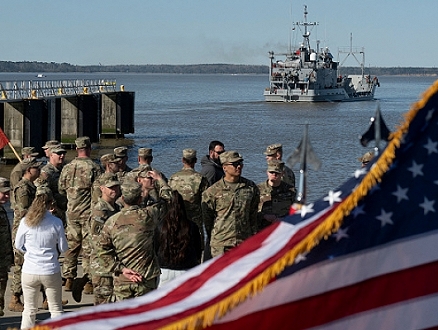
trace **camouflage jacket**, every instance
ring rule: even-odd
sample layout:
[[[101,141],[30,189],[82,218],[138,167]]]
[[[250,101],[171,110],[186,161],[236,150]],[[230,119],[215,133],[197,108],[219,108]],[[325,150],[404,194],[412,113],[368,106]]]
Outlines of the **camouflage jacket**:
[[[295,182],[295,175],[293,171],[293,170],[286,166],[284,166],[284,173],[282,179],[282,181],[287,183],[295,188],[296,187]]]
[[[90,224],[90,230],[92,250],[91,254],[90,267],[92,275],[96,275],[94,271],[99,270],[99,261],[97,257],[97,242],[99,241],[101,232],[104,225],[108,218],[120,211],[118,204],[112,205],[101,198],[99,198],[97,202],[94,206],[91,211]],[[110,273],[100,273],[99,276],[105,276],[110,277],[113,275]]]
[[[207,189],[202,196],[202,206],[204,221],[208,235],[211,239],[210,246],[232,247],[237,245],[258,231],[257,211],[260,197],[259,190],[255,183],[245,178],[241,177],[234,190],[223,178],[218,181]]]
[[[60,169],[50,163],[48,163],[42,167],[40,177],[36,180],[38,180],[38,184],[44,184],[46,183],[52,192],[54,198],[56,202],[58,208],[65,212],[67,208],[67,200],[66,196],[59,193],[58,186],[59,179],[61,172],[62,168]]]
[[[132,170],[128,165],[126,165],[125,169],[116,173],[118,180],[121,184],[123,183],[127,176]]]
[[[34,183],[23,177],[14,188],[14,217],[12,233],[13,233],[13,239],[15,239],[15,235],[21,220],[27,212],[35,197],[36,187]]]
[[[169,180],[169,186],[174,190],[178,191],[184,200],[185,207],[188,218],[197,224],[200,229],[204,228],[202,225],[203,221],[201,204],[202,200],[202,194],[209,186],[208,180],[198,172],[191,168],[184,168],[171,176]]]
[[[260,214],[261,227],[264,228],[272,222],[263,219],[263,215],[274,215],[278,218],[283,217],[289,214],[290,207],[295,200],[296,194],[295,188],[282,180],[278,187],[274,187],[270,186],[267,181],[267,180],[257,185],[260,191],[259,215]]]
[[[0,259],[0,276],[0,280],[4,280],[6,279],[1,277],[5,275],[7,280],[7,273],[10,267],[13,263],[13,252],[12,245],[11,230],[9,221],[7,215],[7,213],[3,206],[0,206],[0,245],[2,248],[2,256]]]
[[[107,274],[112,273],[119,279],[114,283],[127,282],[121,272],[124,267],[132,269],[142,275],[145,280],[150,280],[160,275],[160,269],[154,249],[154,231],[158,224],[159,216],[157,209],[153,206],[145,208],[141,208],[138,205],[125,207],[119,212],[109,218],[105,223],[97,243],[97,254],[99,265],[98,264],[97,274]]]
[[[101,167],[97,164],[87,157],[81,158],[77,157],[68,164],[65,165],[61,172],[58,184],[58,188],[60,193],[67,196],[67,211],[69,219],[89,218],[91,207],[91,195],[92,185],[95,180],[101,173]]]

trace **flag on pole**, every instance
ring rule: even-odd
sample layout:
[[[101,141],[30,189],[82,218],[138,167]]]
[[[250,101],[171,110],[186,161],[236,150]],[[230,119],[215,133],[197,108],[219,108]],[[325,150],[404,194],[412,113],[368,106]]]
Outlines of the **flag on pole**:
[[[0,149],[2,149],[7,145],[8,145],[10,141],[9,140],[5,134],[2,128],[0,126]]]
[[[314,203],[306,205],[298,212],[284,221],[275,223],[222,256],[211,260],[187,272],[161,288],[142,297],[113,304],[102,305],[67,314],[41,324],[38,329],[199,329],[203,328],[222,329],[308,329],[419,329],[438,327],[438,282],[436,276],[438,269],[438,219],[436,202],[438,195],[438,129],[438,80],[413,107],[407,114],[405,123],[395,132],[385,149],[366,167],[357,170],[347,182]]]
[[[381,140],[385,141],[389,141],[390,132],[381,114],[380,105],[378,105],[375,116],[370,118],[370,124],[368,129],[363,135],[359,137],[362,146],[366,147],[370,141],[376,141],[376,149],[380,149],[379,145]]]

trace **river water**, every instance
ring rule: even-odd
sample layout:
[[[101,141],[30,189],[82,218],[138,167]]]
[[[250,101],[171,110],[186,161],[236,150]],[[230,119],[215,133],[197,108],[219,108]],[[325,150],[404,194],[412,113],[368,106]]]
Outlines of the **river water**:
[[[267,103],[263,101],[263,90],[268,84],[268,77],[263,75],[164,75],[127,73],[65,74],[48,74],[44,79],[50,80],[67,79],[94,79],[115,78],[118,85],[124,85],[126,91],[135,91],[135,133],[127,135],[125,140],[106,140],[95,147],[94,156],[98,157],[117,145],[127,145],[129,149],[129,165],[135,168],[138,147],[152,147],[154,157],[153,166],[169,176],[181,168],[181,156],[183,148],[195,148],[198,152],[198,159],[207,154],[209,141],[220,140],[225,144],[226,150],[237,150],[244,158],[243,176],[258,183],[266,179],[266,163],[263,152],[268,144],[282,143],[286,159],[298,145],[302,137],[305,122],[309,124],[309,136],[314,150],[323,163],[320,171],[308,170],[308,203],[321,197],[344,182],[360,165],[357,158],[373,147],[365,148],[360,145],[358,136],[365,132],[379,103],[384,118],[390,130],[394,130],[410,107],[434,81],[437,77],[400,77],[388,76],[378,77],[382,87],[377,88],[375,96],[379,101],[306,104],[299,103],[283,104]],[[0,81],[37,79],[34,74],[23,74],[1,73]],[[10,167],[3,166],[1,174],[8,173]],[[299,176],[298,165],[294,169],[298,181]],[[201,170],[198,163],[196,169]]]

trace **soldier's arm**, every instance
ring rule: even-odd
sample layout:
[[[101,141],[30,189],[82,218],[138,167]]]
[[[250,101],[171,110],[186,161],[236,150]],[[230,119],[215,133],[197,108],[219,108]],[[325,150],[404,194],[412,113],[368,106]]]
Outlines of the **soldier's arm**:
[[[208,239],[212,238],[211,237],[211,232],[213,228],[214,224],[215,211],[214,210],[212,198],[207,190],[202,195],[202,203],[201,203],[203,219],[207,233]]]
[[[68,168],[66,165],[62,170],[58,181],[58,193],[65,196],[66,194],[67,186],[66,179]]]
[[[254,185],[253,187],[254,191],[254,192],[251,203],[250,218],[251,223],[253,231],[254,234],[258,232],[260,229],[260,216],[258,210],[259,205],[260,201],[260,192],[258,187]]]
[[[108,274],[121,273],[124,267],[117,258],[117,255],[112,240],[110,232],[111,230],[108,226],[104,225],[96,245],[96,253],[98,257],[98,264],[96,268],[96,273],[102,276],[108,276]]]

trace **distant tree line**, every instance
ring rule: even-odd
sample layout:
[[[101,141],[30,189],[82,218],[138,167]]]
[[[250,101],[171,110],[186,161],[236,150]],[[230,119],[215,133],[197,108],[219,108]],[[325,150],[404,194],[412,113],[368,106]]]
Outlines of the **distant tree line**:
[[[67,73],[72,72],[84,72],[88,73],[95,72],[125,72],[140,73],[171,74],[269,74],[269,67],[266,65],[250,65],[228,64],[206,64],[184,65],[167,65],[163,64],[159,65],[88,65],[84,66],[74,65],[68,63],[42,62],[31,62],[26,61],[20,62],[0,61],[0,72],[63,72]],[[380,75],[438,75],[438,68],[414,67],[371,67],[365,69],[365,74]],[[359,67],[342,67],[341,72],[347,74],[360,74],[361,71]]]

